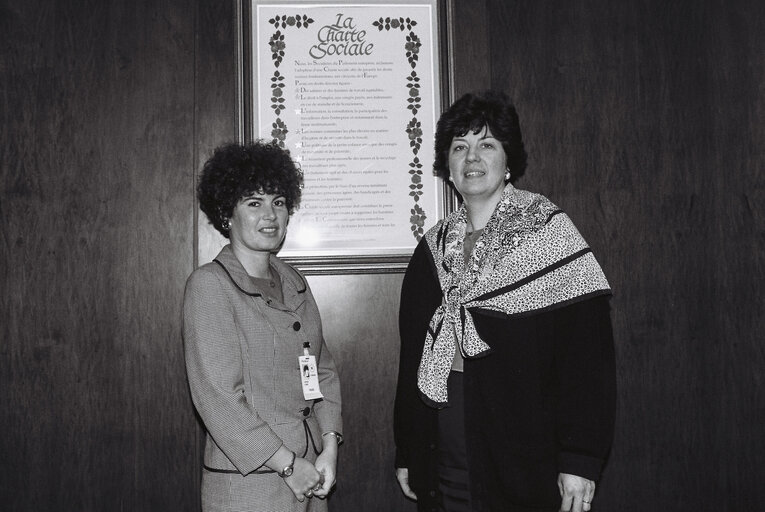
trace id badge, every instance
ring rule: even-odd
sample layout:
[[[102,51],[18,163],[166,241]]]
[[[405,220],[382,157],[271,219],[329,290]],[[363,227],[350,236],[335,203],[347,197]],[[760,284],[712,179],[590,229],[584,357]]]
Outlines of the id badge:
[[[305,400],[315,400],[323,397],[319,387],[318,373],[317,369],[315,356],[311,355],[303,355],[299,357],[299,365],[301,376],[302,387]]]

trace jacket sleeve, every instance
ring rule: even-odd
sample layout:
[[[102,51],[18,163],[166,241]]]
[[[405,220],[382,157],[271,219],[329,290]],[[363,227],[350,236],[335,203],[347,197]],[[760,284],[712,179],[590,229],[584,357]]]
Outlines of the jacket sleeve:
[[[334,359],[322,335],[322,347],[320,357],[317,363],[317,367],[321,392],[324,396],[323,400],[318,401],[314,407],[315,413],[322,433],[333,431],[342,435],[341,396],[340,380]],[[311,303],[311,307],[315,310],[317,321],[321,322],[318,308],[311,292],[308,288],[308,299]]]
[[[276,452],[283,443],[279,437],[247,402],[243,372],[243,358],[232,307],[224,292],[225,285],[214,272],[200,268],[191,275],[186,286],[183,309],[183,333],[187,373],[192,399],[205,426],[215,442],[241,474],[246,474],[259,468]]]
[[[415,438],[414,434],[423,430],[420,423],[422,416],[418,414],[425,406],[420,398],[417,383],[417,373],[422,354],[427,328],[434,312],[441,302],[441,292],[427,245],[423,239],[415,249],[405,274],[402,286],[399,317],[400,351],[398,380],[394,408],[394,438],[396,446],[395,467],[400,468],[410,468],[411,445],[422,441]]]
[[[555,368],[558,386],[556,416],[559,450],[559,471],[587,478],[594,481],[598,480],[612,444],[615,418],[616,387],[614,350],[608,296],[601,296],[582,301],[561,309],[554,324],[555,348]]]

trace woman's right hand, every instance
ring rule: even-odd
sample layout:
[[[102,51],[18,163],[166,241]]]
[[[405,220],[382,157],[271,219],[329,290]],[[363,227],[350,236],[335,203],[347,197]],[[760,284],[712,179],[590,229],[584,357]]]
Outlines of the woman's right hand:
[[[415,493],[411,490],[409,484],[409,475],[408,468],[396,468],[396,477],[404,495],[409,498],[416,501],[417,497]]]
[[[296,456],[292,476],[282,478],[299,501],[303,502],[305,498],[311,498],[315,489],[321,487],[322,476],[311,462],[301,457]]]

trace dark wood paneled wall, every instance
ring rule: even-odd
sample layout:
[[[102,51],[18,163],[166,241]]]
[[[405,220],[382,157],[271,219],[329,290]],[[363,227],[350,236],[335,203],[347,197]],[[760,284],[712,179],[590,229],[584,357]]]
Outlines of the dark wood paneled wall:
[[[0,161],[1,275],[0,418],[0,507],[4,510],[194,510],[197,499],[193,484],[199,471],[195,454],[196,431],[185,379],[180,334],[180,302],[185,278],[193,268],[194,74],[194,10],[186,2],[40,1],[5,1],[0,8]]]
[[[404,498],[395,479],[394,468],[394,449],[392,427],[393,402],[398,371],[398,308],[402,274],[381,274],[377,275],[309,276],[309,281],[321,312],[325,338],[338,364],[342,390],[345,444],[341,447],[338,468],[338,485],[330,501],[330,509],[334,512],[370,511],[375,512],[414,510],[414,506]]]
[[[491,56],[491,86],[507,90],[516,100],[530,155],[530,167],[520,186],[544,193],[566,209],[595,250],[614,288],[613,313],[619,368],[619,404],[615,447],[594,510],[754,510],[763,502],[763,412],[765,407],[764,290],[765,280],[765,172],[765,7],[758,1],[633,1],[493,0],[488,2]]]
[[[237,139],[238,120],[237,115],[237,62],[236,1],[200,1],[192,2],[195,15],[194,88],[194,132],[193,137],[194,161],[191,176],[192,191],[186,198],[189,209],[185,212],[193,219],[194,231],[193,244],[178,250],[190,251],[194,260],[192,269],[198,266],[198,232],[199,212],[195,197],[198,172],[215,147],[225,142],[231,142]],[[193,477],[184,481],[190,496],[185,501],[190,502],[190,506],[176,510],[201,511],[201,468],[205,437],[205,432],[200,419],[195,415],[195,421],[185,423],[186,428],[196,433],[195,442],[190,445],[177,445],[178,449],[195,450],[192,468]],[[183,403],[186,408],[193,409],[190,398]],[[185,371],[181,379],[185,382]]]

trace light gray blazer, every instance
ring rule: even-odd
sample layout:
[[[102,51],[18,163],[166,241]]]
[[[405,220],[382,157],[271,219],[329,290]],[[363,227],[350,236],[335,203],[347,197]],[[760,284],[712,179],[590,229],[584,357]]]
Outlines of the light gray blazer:
[[[183,333],[187,373],[192,399],[207,431],[204,466],[221,470],[235,470],[244,475],[259,469],[283,445],[301,456],[308,451],[308,459],[315,459],[311,440],[307,442],[303,420],[307,420],[317,447],[321,451],[321,433],[329,431],[342,432],[340,385],[332,356],[324,344],[319,311],[305,279],[298,271],[272,255],[270,265],[281,278],[285,304],[269,300],[252,281],[227,244],[213,262],[196,269],[187,280],[183,310]],[[317,402],[303,400],[298,360],[305,341],[310,342],[310,352],[317,357],[320,387],[325,399]]]

